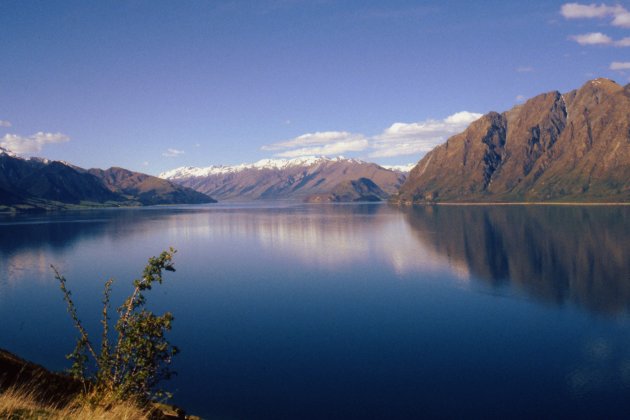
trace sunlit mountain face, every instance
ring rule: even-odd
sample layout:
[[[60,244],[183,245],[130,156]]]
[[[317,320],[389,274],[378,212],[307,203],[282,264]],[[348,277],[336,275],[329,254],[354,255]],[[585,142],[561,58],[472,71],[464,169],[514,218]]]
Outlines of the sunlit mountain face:
[[[387,169],[379,165],[356,159],[319,157],[305,157],[292,159],[265,159],[252,164],[246,164],[231,166],[211,166],[203,168],[183,167],[162,173],[160,177],[209,195],[220,200],[241,201],[263,199],[289,199],[308,200],[312,197],[330,194],[346,183],[366,178],[384,193],[379,198],[384,199],[395,193],[406,178],[406,173],[399,168]]]

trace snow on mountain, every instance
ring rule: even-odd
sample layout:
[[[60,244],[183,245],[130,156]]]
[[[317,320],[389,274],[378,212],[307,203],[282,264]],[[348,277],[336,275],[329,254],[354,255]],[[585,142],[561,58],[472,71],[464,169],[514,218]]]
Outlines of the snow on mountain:
[[[19,160],[26,161],[36,162],[44,165],[48,165],[52,162],[57,162],[70,167],[76,168],[77,167],[65,161],[54,161],[46,158],[38,157],[31,156],[31,157],[24,158],[13,152],[7,149],[0,147],[0,155],[6,155]]]
[[[384,168],[387,169],[404,173],[409,173],[416,165],[416,163],[409,163],[411,164],[401,165],[380,165]]]
[[[16,157],[18,156],[14,153],[4,148],[0,147],[0,155],[4,154],[12,157]]]
[[[212,175],[217,175],[235,173],[250,169],[261,170],[281,170],[296,167],[308,167],[322,163],[337,162],[366,163],[360,160],[344,158],[343,156],[333,158],[312,156],[304,157],[290,159],[263,159],[251,164],[242,164],[229,166],[219,165],[214,165],[202,168],[196,167],[181,167],[159,174],[160,178],[172,180],[205,177]]]
[[[211,196],[221,201],[230,200],[285,199],[307,199],[314,195],[328,197],[341,183],[347,187],[351,183],[365,178],[377,185],[387,195],[395,193],[406,177],[404,173],[386,169],[376,164],[354,159],[350,159],[339,156],[334,158],[309,156],[293,159],[264,159],[254,163],[231,166],[211,166],[203,168],[184,167],[165,172],[159,176]]]

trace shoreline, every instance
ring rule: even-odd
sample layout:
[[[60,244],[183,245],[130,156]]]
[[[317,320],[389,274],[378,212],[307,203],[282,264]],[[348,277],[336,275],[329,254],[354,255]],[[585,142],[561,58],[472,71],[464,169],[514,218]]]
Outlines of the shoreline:
[[[411,207],[415,206],[630,206],[630,202],[400,202],[394,201],[388,203],[397,206]]]

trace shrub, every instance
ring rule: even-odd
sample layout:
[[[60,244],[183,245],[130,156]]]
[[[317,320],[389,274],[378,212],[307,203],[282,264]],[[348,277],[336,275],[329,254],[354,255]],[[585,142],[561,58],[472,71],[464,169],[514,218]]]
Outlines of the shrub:
[[[117,310],[118,318],[114,326],[116,341],[110,343],[110,301],[113,279],[108,280],[105,284],[103,298],[101,346],[98,352],[79,318],[75,304],[66,285],[66,279],[53,267],[55,277],[59,282],[68,311],[79,334],[74,351],[66,356],[73,362],[69,372],[83,383],[84,394],[95,403],[100,404],[109,401],[125,401],[132,400],[143,404],[153,400],[171,396],[157,386],[161,380],[168,379],[175,373],[170,368],[172,357],[178,353],[178,348],[170,344],[164,334],[171,329],[174,318],[169,311],[159,316],[146,309],[146,300],[143,293],[151,289],[154,283],[162,284],[164,271],[175,271],[172,260],[175,250],[171,249],[149,259],[141,278],[133,281],[134,288],[131,294]]]

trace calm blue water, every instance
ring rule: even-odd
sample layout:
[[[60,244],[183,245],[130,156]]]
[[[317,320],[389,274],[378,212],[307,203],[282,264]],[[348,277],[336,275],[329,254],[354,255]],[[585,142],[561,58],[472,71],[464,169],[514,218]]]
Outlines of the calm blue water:
[[[175,366],[180,375],[167,386],[175,393],[174,402],[205,418],[407,418],[430,417],[625,417],[630,407],[630,207],[429,207],[403,211],[382,204],[324,205],[281,204],[272,207],[215,205],[76,212],[0,218],[0,346],[55,370],[69,367],[64,355],[72,350],[75,335],[49,264],[53,264],[66,276],[86,325],[97,336],[102,284],[110,277],[116,278],[113,302],[119,304],[150,256],[175,246],[177,273],[169,273],[164,285],[147,294],[149,306],[157,311],[171,310],[176,318],[170,340],[182,349]]]

